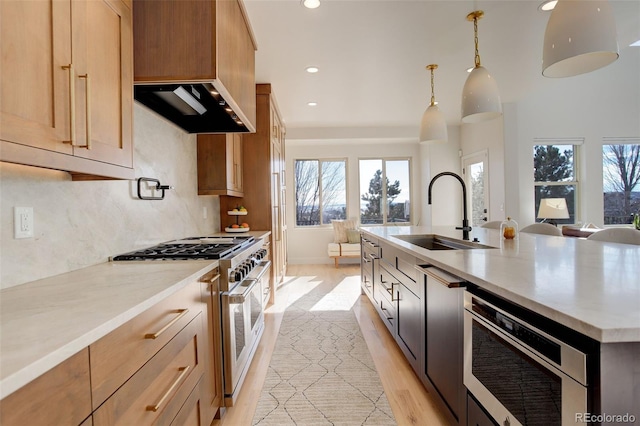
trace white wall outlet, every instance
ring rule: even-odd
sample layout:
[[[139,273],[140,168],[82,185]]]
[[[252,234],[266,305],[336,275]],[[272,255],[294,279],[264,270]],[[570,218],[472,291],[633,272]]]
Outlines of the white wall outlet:
[[[208,210],[206,206],[203,207],[202,215],[204,220],[206,220],[208,217]]]
[[[33,207],[14,207],[14,238],[17,239],[28,238],[32,238],[34,235]]]

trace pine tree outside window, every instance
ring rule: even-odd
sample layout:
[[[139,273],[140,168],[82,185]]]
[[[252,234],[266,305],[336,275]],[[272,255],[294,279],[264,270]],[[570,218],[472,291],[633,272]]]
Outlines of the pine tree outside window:
[[[573,140],[536,140],[536,142],[547,142],[543,144],[536,144],[533,149],[534,175],[534,186],[535,208],[534,215],[536,219],[541,199],[550,198],[565,198],[570,217],[566,219],[558,219],[554,221],[560,224],[571,224],[576,223],[577,209],[578,204],[577,200],[579,187],[578,183],[577,162],[577,153],[581,140],[571,139]]]
[[[410,159],[391,159],[377,158],[375,159],[359,159],[360,221],[362,225],[411,225],[410,168]]]

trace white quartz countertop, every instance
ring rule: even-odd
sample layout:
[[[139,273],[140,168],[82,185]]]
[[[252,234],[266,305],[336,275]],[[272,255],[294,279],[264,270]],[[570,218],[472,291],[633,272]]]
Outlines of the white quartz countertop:
[[[197,280],[217,265],[219,261],[205,260],[191,261],[115,262],[104,263],[5,289],[0,292],[0,400],[49,370],[158,302]]]
[[[473,228],[470,239],[477,237],[481,244],[496,247],[492,249],[449,250],[428,250],[393,237],[397,235],[418,234],[435,234],[462,239],[462,232],[453,228],[414,227],[362,227],[365,233],[384,240],[394,246],[414,255],[427,263],[445,270],[515,303],[521,305],[603,343],[626,342],[640,342],[640,246],[600,242],[568,237],[560,237],[520,233],[516,240],[503,240],[496,229]]]

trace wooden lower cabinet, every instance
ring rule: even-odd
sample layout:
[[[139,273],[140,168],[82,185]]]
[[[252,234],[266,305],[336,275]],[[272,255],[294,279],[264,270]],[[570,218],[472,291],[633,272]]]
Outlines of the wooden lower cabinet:
[[[204,358],[202,320],[201,313],[195,318],[128,380],[104,403],[93,414],[95,426],[104,426],[117,424],[130,425],[143,425],[147,424],[170,425],[192,392],[199,389],[198,384],[203,376],[204,368],[203,364]]]
[[[0,425],[5,426],[14,426],[36,425],[41,426],[80,425],[91,413],[91,400],[89,374],[89,354],[86,348],[54,368],[0,401]]]
[[[35,425],[39,426],[174,425],[210,425],[222,406],[222,379],[220,331],[219,269],[216,267],[200,278],[140,314],[54,368],[0,401],[0,425],[5,426]]]
[[[220,417],[220,410],[223,403],[222,376],[222,354],[221,321],[220,292],[219,286],[220,282],[220,273],[219,268],[216,268],[201,279],[202,293],[202,300],[207,304],[207,309],[206,328],[210,331],[204,334],[205,355],[209,361],[205,363],[205,374],[201,384],[202,390],[202,399],[199,403],[202,407],[207,424],[214,418]]]

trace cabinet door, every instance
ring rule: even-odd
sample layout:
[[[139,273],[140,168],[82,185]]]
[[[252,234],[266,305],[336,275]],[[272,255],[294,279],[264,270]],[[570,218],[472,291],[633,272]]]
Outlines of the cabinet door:
[[[209,425],[213,420],[222,404],[222,349],[220,314],[220,294],[219,287],[220,277],[219,268],[216,268],[202,278],[202,297],[207,306],[206,326],[204,328],[205,350],[208,362],[205,365],[205,375],[202,384],[202,400],[198,403],[202,405],[203,419],[203,424]]]
[[[89,370],[89,354],[87,348],[83,350],[8,396],[0,402],[0,423],[4,426],[13,426],[36,425],[40,426],[79,425],[91,412],[91,400]]]
[[[72,63],[71,52],[71,18],[69,1],[4,1],[0,2],[0,33],[2,61],[0,63],[1,87],[0,100],[0,139],[10,142],[70,154],[72,150],[71,146],[63,141],[70,141],[70,88],[69,83],[73,70],[63,68]]]
[[[426,354],[425,371],[428,378],[435,387],[440,395],[446,402],[455,417],[459,419],[463,415],[464,407],[465,389],[463,382],[463,302],[464,288],[449,288],[439,282],[435,279],[427,276],[426,283]]]
[[[231,171],[232,175],[230,181],[230,189],[241,192],[243,191],[243,159],[242,152],[243,148],[242,143],[242,136],[238,134],[227,135],[231,140],[231,152],[230,159],[232,163]]]
[[[76,145],[73,155],[127,167],[133,167],[132,136],[132,90],[133,85],[132,26],[132,12],[121,0],[102,0],[98,1],[72,1],[74,79],[76,100],[75,104],[76,122]]]
[[[396,285],[398,302],[397,323],[397,330],[398,344],[415,371],[418,372],[418,356],[421,342],[420,338],[422,330],[421,323],[422,311],[420,298],[406,287],[404,284]]]

